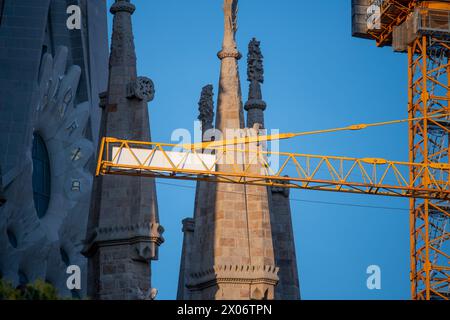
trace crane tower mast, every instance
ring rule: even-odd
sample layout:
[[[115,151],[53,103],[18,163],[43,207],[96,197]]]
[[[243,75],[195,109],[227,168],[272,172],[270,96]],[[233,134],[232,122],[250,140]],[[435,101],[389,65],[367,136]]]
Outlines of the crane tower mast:
[[[433,116],[449,114],[450,85],[450,1],[384,0],[352,0],[353,18],[353,36],[375,40],[378,47],[391,46],[395,52],[407,53],[408,59],[408,101],[409,133],[409,162],[414,163],[449,163],[449,144],[450,122],[448,116],[438,120]],[[411,288],[412,298],[417,300],[450,299],[450,234],[448,230],[450,219],[450,203],[446,200],[440,200],[411,198],[410,203],[411,272]],[[415,181],[416,186],[427,188],[431,182],[430,175],[423,175],[417,180],[418,172],[414,167],[410,167],[410,181]],[[449,177],[447,172],[442,178],[448,181]]]

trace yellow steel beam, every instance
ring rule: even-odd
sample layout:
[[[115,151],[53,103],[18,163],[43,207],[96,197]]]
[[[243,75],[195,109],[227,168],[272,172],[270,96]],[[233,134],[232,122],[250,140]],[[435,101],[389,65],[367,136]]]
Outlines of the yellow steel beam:
[[[231,148],[215,148],[216,164],[219,168],[220,161],[234,153],[238,155],[245,155],[247,159],[245,165],[236,165],[232,163],[228,163],[232,169],[225,171],[217,171],[204,164],[200,170],[186,169],[183,165],[186,156],[176,162],[168,161],[168,166],[160,167],[152,166],[149,160],[151,154],[144,160],[139,158],[135,151],[145,149],[160,152],[166,159],[170,159],[168,152],[180,146],[173,144],[121,140],[113,138],[104,138],[101,144],[97,175],[125,175],[227,183],[231,183],[327,191],[429,199],[449,200],[450,196],[449,182],[446,178],[450,171],[450,164],[433,163],[429,164],[393,161],[375,158],[356,158],[277,152]],[[134,162],[125,164],[118,161],[119,155],[125,151],[133,156]],[[280,159],[279,167],[273,169],[268,162],[268,157],[276,157]],[[191,154],[194,158],[206,150],[185,149],[186,155]],[[411,182],[408,176],[411,167],[417,173],[416,178]],[[425,177],[430,181],[426,187],[417,182]],[[254,170],[255,165],[262,169],[258,172]]]

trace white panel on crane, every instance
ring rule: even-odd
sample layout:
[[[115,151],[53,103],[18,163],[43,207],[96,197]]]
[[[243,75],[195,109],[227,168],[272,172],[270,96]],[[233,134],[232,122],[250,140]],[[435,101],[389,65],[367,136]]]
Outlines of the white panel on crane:
[[[141,166],[160,169],[161,170],[152,170],[155,171],[172,171],[173,168],[189,170],[207,170],[215,172],[216,156],[209,154],[185,152],[163,151],[150,149],[126,148],[112,147],[112,161],[115,165],[134,166]]]

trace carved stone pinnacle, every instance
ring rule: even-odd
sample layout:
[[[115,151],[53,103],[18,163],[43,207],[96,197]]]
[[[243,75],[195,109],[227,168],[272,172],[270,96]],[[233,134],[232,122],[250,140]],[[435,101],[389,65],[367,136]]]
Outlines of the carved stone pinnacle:
[[[130,0],[116,0],[116,1],[111,7],[110,12],[113,14],[115,14],[119,12],[127,12],[131,14],[132,14],[135,12],[136,8],[131,2],[130,4]]]
[[[203,86],[199,103],[199,111],[200,113],[198,118],[202,123],[202,128],[207,130],[213,127],[212,123],[213,123],[214,116],[213,85],[208,85],[204,87]]]
[[[154,84],[152,80],[146,77],[138,77],[136,80],[129,84],[127,90],[128,92],[127,97],[130,98],[136,98],[140,100],[142,100],[146,102],[149,102],[153,100],[155,95],[155,89]]]
[[[253,38],[250,42],[248,48],[248,81],[252,82],[255,81],[260,83],[264,83],[264,76],[263,57],[260,46],[260,42]]]

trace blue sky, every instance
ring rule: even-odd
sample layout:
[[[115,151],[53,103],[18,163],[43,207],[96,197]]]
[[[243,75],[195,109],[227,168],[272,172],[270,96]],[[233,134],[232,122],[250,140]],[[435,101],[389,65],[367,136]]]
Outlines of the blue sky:
[[[350,1],[338,0],[310,1],[288,0],[240,0],[239,29],[237,37],[239,49],[246,55],[248,43],[253,36],[261,40],[265,63],[264,98],[268,105],[265,115],[267,128],[293,132],[339,127],[352,124],[407,118],[407,63],[405,55],[393,53],[390,48],[377,48],[372,42],[351,37],[351,14]],[[409,299],[409,268],[408,201],[403,199],[294,190],[291,194],[294,226],[302,299]],[[205,84],[212,84],[217,88],[220,64],[216,56],[221,46],[223,27],[222,0],[181,1],[177,0],[132,0],[138,9],[133,17],[139,73],[153,79],[156,86],[156,98],[150,105],[152,135],[153,141],[170,142],[172,131],[178,128],[193,130],[193,122],[198,116],[198,102],[201,89]],[[159,299],[174,299],[176,295],[182,240],[181,219],[192,216],[194,200],[194,183],[160,180],[157,187],[161,222],[165,228],[166,241],[160,249],[160,259],[152,264],[152,285],[159,289]],[[281,150],[302,153],[362,157],[376,157],[406,161],[408,157],[408,135],[406,123],[361,131],[304,137],[281,143]],[[369,291],[366,286],[366,267],[376,264],[382,269],[382,291]],[[246,64],[243,58],[240,63],[244,101],[247,97]],[[358,205],[389,208],[366,208]]]

